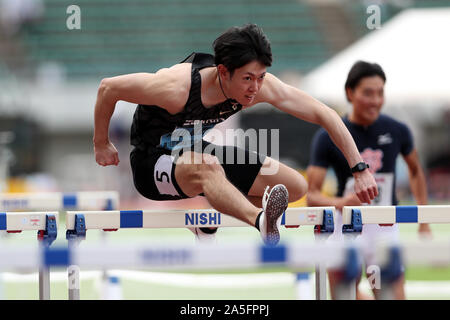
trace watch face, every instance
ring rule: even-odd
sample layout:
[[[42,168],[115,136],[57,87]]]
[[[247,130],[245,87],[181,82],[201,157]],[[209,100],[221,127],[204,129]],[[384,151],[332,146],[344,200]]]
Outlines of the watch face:
[[[352,172],[359,172],[364,171],[367,167],[368,169],[368,165],[365,163],[361,163],[363,162],[359,163],[353,168]]]

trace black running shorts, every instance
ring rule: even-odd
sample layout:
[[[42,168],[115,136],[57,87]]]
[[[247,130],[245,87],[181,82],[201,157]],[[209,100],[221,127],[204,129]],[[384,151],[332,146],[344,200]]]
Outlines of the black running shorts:
[[[140,149],[136,148],[130,153],[130,160],[133,176],[135,186],[139,193],[145,197],[152,200],[176,200],[188,198],[181,190],[175,178],[176,156],[171,155],[169,150],[153,147],[144,151]],[[219,146],[203,141],[203,148],[204,152],[214,155],[218,158],[225,172],[227,179],[244,194],[247,195],[257,176],[265,159],[265,156],[252,151],[232,146]]]

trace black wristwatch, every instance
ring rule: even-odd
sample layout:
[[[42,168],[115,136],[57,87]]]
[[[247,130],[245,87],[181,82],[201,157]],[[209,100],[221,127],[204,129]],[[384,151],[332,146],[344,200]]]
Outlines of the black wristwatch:
[[[357,164],[352,168],[351,167],[351,171],[352,173],[361,172],[370,167],[369,166],[368,164],[364,162],[361,162]]]

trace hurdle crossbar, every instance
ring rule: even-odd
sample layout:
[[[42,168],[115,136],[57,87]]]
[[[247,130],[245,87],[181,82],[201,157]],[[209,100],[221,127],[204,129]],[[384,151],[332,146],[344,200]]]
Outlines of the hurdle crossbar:
[[[10,233],[18,233],[27,230],[38,230],[38,238],[41,246],[49,247],[54,240],[56,240],[59,221],[59,212],[0,212],[0,230],[4,230]],[[50,272],[48,267],[39,267],[39,296],[41,300],[48,300],[50,297]],[[21,262],[21,258],[13,255],[9,259],[13,259]]]
[[[66,217],[66,237],[73,246],[81,240],[85,239],[87,230],[98,229],[106,231],[115,231],[122,228],[175,228],[198,227],[250,227],[252,226],[231,216],[221,213],[214,209],[194,209],[190,210],[155,210],[99,211],[68,211]],[[313,225],[318,227],[320,233],[333,232],[334,228],[333,215],[334,217],[335,207],[308,207],[304,208],[288,208],[281,218],[281,224],[288,228],[303,225]],[[69,280],[77,289],[79,281],[77,273],[69,273]],[[73,299],[79,299],[79,289],[69,290],[69,297],[73,297]]]
[[[450,205],[419,205],[417,206],[344,206],[342,214],[342,220],[344,225],[352,225],[352,217],[356,214],[360,213],[361,217],[361,224],[383,224],[406,223],[450,223]]]
[[[450,241],[417,241],[409,242],[402,242],[390,244],[391,247],[398,247],[401,252],[403,262],[407,265],[412,264],[416,266],[428,266],[439,267],[450,266]],[[379,265],[385,265],[389,262],[390,256],[388,251],[383,249],[388,246],[386,243],[378,243],[377,242],[369,244],[377,248],[374,262]]]
[[[22,248],[0,247],[0,270],[14,268],[29,269],[39,267],[44,268],[62,268],[75,264],[88,269],[95,269],[107,267],[134,269],[189,269],[206,270],[228,268],[256,268],[276,265],[295,270],[312,267],[318,264],[324,264],[331,268],[339,268],[346,271],[359,270],[355,257],[359,257],[364,247],[359,242],[348,242],[331,243],[281,244],[277,246],[267,246],[254,244],[198,245],[175,244],[171,245],[129,245],[105,244],[92,247],[56,247]],[[450,241],[445,242],[406,242],[393,244],[379,243],[372,243],[377,249],[379,258],[378,263],[383,268],[389,265],[392,249],[398,249],[406,265],[418,265],[441,266],[450,265]]]
[[[283,244],[276,246],[269,246],[254,244],[209,245],[205,244],[193,245],[187,245],[183,243],[170,245],[128,245],[106,244],[86,247],[80,246],[70,247],[58,247],[22,248],[0,247],[0,269],[9,269],[13,268],[30,269],[39,267],[48,267],[63,268],[72,265],[77,265],[89,269],[96,269],[105,267],[138,269],[143,268],[156,269],[160,268],[181,269],[191,268],[198,269],[233,268],[254,268],[260,266],[271,266],[275,265],[299,268],[309,268],[318,263],[326,263],[331,267],[345,266],[348,246],[344,244]]]
[[[117,191],[86,191],[73,193],[51,192],[23,193],[0,193],[0,209],[5,211],[38,210],[61,210],[66,211],[72,209],[77,209],[86,210],[97,209],[112,210],[118,208],[119,199],[119,195]],[[56,238],[56,225],[53,233],[51,229],[46,231],[37,229],[53,221],[39,212],[15,212],[14,216],[10,214],[6,219],[6,213],[0,215],[0,230],[5,230],[10,233],[19,232],[23,230],[38,230],[39,238],[43,244],[48,245]],[[49,274],[48,270],[40,270],[39,279],[39,290],[41,299],[49,299],[50,295],[49,278]],[[56,224],[58,224],[58,214],[54,211],[57,220]]]
[[[75,230],[75,215],[83,216],[86,231],[92,229],[115,230],[122,228],[175,228],[198,227],[249,227],[250,225],[231,216],[221,213],[214,209],[194,209],[190,210],[133,210],[111,211],[68,211],[66,218],[66,226],[67,230]],[[333,213],[335,212],[335,207],[309,207],[307,208],[288,208],[282,217],[281,224],[287,227],[296,227],[302,225],[323,225],[325,209]]]
[[[86,210],[103,208],[105,210],[111,210],[118,207],[119,197],[118,192],[114,191],[86,191],[82,192],[67,193],[57,192],[20,193],[0,193],[0,210],[11,211],[30,210],[34,209],[41,210],[70,210],[81,209]]]
[[[56,212],[0,212],[0,230],[4,230],[10,233],[17,233],[28,230],[45,231],[48,229],[46,224],[49,217],[54,216],[56,225],[56,229],[59,224],[59,213],[55,211]]]

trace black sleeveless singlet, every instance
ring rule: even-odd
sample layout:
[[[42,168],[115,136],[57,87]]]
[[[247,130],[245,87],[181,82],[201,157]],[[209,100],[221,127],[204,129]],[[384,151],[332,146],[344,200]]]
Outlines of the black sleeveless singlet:
[[[183,111],[173,115],[166,110],[158,106],[152,105],[138,105],[134,114],[131,130],[131,144],[141,151],[147,151],[150,149],[162,149],[168,154],[181,141],[172,141],[171,137],[175,130],[182,128],[188,130],[192,136],[195,123],[200,121],[202,125],[201,137],[194,137],[193,141],[199,138],[201,139],[207,130],[222,122],[242,109],[242,105],[233,99],[228,99],[223,102],[208,108],[204,107],[201,100],[201,77],[199,70],[208,67],[215,66],[213,56],[209,54],[199,53],[194,52],[180,63],[192,63],[191,80],[191,86],[187,102]]]

